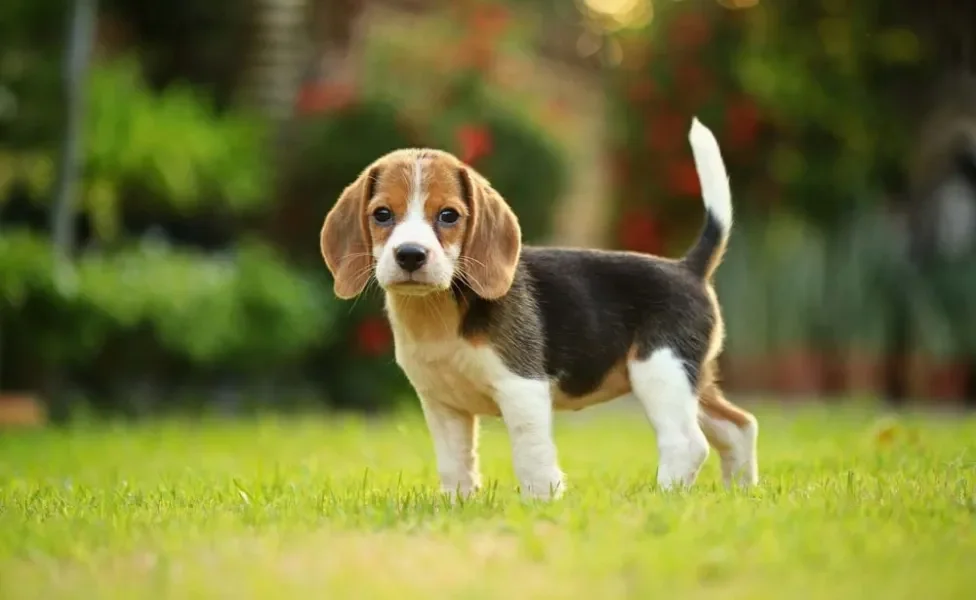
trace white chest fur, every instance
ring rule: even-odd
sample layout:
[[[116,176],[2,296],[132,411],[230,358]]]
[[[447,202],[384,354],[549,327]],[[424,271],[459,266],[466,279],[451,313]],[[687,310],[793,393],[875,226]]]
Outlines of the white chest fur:
[[[421,341],[413,339],[402,332],[398,333],[394,330],[396,359],[418,394],[426,401],[441,403],[472,414],[499,415],[499,410],[493,399],[493,382],[497,376],[498,360],[491,349],[473,345],[459,337],[453,340],[433,341]]]

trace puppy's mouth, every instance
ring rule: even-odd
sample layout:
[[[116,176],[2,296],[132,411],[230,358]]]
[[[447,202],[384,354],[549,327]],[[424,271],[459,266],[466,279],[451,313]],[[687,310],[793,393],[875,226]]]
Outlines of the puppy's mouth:
[[[423,296],[434,292],[446,290],[448,286],[428,281],[422,274],[414,273],[402,275],[400,279],[388,283],[383,286],[386,291],[397,294],[415,296]]]

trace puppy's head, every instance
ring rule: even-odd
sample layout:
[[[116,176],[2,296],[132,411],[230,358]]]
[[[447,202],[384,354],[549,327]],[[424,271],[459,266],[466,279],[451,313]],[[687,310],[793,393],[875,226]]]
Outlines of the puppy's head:
[[[359,295],[373,276],[388,294],[421,295],[449,289],[455,280],[465,283],[477,294],[486,299],[495,299],[506,294],[512,283],[521,248],[521,234],[516,217],[502,198],[483,177],[451,155],[439,150],[397,150],[379,159],[346,188],[325,220],[320,237],[322,255],[335,280],[335,294],[343,299]]]

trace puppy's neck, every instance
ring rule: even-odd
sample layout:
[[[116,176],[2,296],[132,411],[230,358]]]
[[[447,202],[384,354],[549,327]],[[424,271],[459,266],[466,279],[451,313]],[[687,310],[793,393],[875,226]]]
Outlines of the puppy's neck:
[[[419,296],[390,293],[386,293],[386,306],[392,329],[397,336],[408,340],[420,342],[432,342],[456,338],[459,334],[462,315],[462,307],[457,297],[451,290]]]

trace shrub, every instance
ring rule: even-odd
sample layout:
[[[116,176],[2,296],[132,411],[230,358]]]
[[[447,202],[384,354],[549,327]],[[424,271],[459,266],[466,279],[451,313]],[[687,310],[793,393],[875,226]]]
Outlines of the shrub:
[[[74,280],[65,286],[56,276],[48,240],[25,232],[5,232],[0,239],[0,282],[5,346],[25,355],[18,359],[45,365],[67,365],[76,369],[94,366],[105,346],[122,341],[140,346],[150,355],[175,359],[198,370],[221,369],[239,373],[269,372],[295,360],[328,337],[330,321],[330,296],[320,282],[294,271],[281,261],[270,248],[256,242],[244,243],[220,257],[158,245],[129,246],[111,253],[88,251],[79,256]],[[152,363],[142,363],[134,356],[125,358],[114,368],[153,369]]]
[[[188,87],[173,85],[155,95],[138,76],[138,65],[130,61],[121,61],[94,69],[91,82],[91,103],[86,134],[85,203],[100,238],[114,238],[119,226],[121,194],[127,189],[139,189],[138,199],[156,199],[178,213],[193,213],[209,204],[217,203],[237,213],[251,212],[268,202],[268,165],[263,149],[264,133],[259,121],[237,113],[216,114],[198,94]]]

